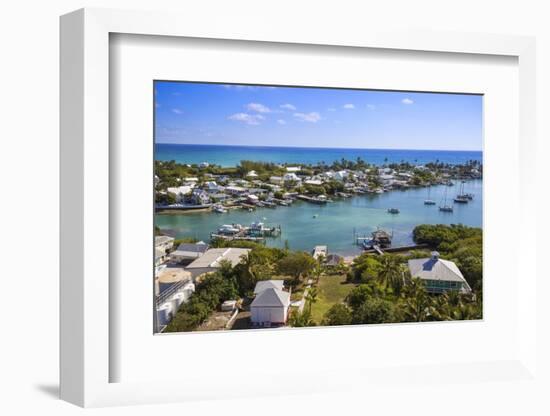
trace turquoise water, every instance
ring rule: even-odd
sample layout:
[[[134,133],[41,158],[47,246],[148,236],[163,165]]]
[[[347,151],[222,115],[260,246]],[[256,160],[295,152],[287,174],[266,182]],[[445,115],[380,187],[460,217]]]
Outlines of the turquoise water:
[[[482,180],[472,180],[465,183],[464,192],[474,194],[474,199],[467,204],[454,204],[454,213],[439,212],[438,206],[447,188],[449,203],[453,198],[459,187],[433,186],[430,191],[430,198],[436,201],[437,205],[427,206],[422,203],[428,196],[428,188],[418,188],[406,190],[394,190],[383,194],[365,195],[336,201],[323,206],[297,201],[290,207],[279,206],[274,209],[260,208],[253,212],[242,210],[233,210],[223,214],[207,212],[178,215],[156,215],[156,223],[161,229],[173,232],[177,238],[190,237],[208,241],[210,233],[216,230],[222,224],[238,223],[244,225],[260,220],[269,225],[281,225],[282,233],[280,237],[266,240],[269,246],[283,247],[287,239],[291,249],[309,251],[316,245],[328,245],[329,252],[347,255],[356,254],[361,251],[353,242],[354,231],[361,235],[368,233],[379,227],[393,232],[393,244],[397,246],[412,243],[412,229],[419,224],[461,224],[478,227],[482,227]],[[389,207],[400,209],[400,214],[394,215],[387,213]]]
[[[260,161],[278,163],[292,163],[315,164],[322,162],[328,164],[343,159],[355,161],[359,157],[369,163],[379,165],[386,163],[399,162],[403,161],[418,165],[436,161],[452,164],[463,164],[471,160],[482,161],[482,151],[455,151],[421,150],[381,149],[313,148],[279,147],[228,146],[214,145],[164,144],[156,143],[155,148],[155,159],[162,161],[174,160],[179,163],[194,164],[205,162],[226,167],[235,166],[242,160]]]

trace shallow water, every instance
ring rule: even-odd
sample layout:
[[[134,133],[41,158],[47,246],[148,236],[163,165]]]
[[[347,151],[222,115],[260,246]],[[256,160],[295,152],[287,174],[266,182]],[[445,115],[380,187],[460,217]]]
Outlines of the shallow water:
[[[281,225],[283,233],[279,237],[266,239],[268,246],[284,247],[286,239],[291,249],[311,251],[315,245],[327,245],[330,253],[336,253],[346,255],[357,254],[362,250],[354,244],[354,233],[361,235],[369,233],[379,227],[393,233],[393,245],[398,246],[412,243],[412,231],[417,224],[461,224],[478,227],[482,227],[482,180],[473,180],[465,183],[464,192],[474,194],[474,199],[467,204],[454,204],[454,212],[448,213],[439,211],[438,207],[447,188],[448,197],[447,202],[452,204],[452,199],[458,191],[459,186],[447,187],[442,185],[430,187],[430,199],[436,200],[436,205],[426,206],[423,202],[428,196],[428,188],[418,188],[406,190],[395,190],[382,194],[357,196],[347,199],[340,199],[322,206],[296,200],[291,207],[279,206],[275,209],[259,208],[253,212],[242,210],[232,210],[224,214],[208,212],[187,213],[182,215],[156,215],[156,223],[161,229],[173,231],[177,238],[194,237],[207,242],[211,232],[215,232],[220,225],[236,223],[246,225],[259,220],[270,226]],[[398,208],[401,212],[395,215],[387,213],[387,208]]]

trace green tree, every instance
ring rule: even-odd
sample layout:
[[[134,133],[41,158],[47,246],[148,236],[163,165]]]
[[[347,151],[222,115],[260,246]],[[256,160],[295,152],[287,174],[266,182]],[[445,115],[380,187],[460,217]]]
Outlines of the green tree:
[[[316,326],[316,324],[313,320],[310,311],[305,310],[301,312],[297,311],[293,311],[289,317],[288,324],[292,327],[301,327]]]
[[[401,267],[396,258],[391,255],[385,254],[382,258],[379,271],[378,272],[378,277],[381,282],[385,287],[389,287],[393,290],[396,295],[400,294],[403,287],[404,282],[403,271]]]
[[[401,310],[404,322],[420,322],[429,320],[433,317],[434,309],[432,299],[428,294],[425,288],[425,286],[421,279],[413,278],[403,289],[403,300]]]
[[[311,256],[306,253],[302,252],[292,252],[287,255],[279,260],[278,265],[278,269],[280,273],[292,276],[296,285],[299,282],[301,277],[309,275],[315,267],[315,260]]]
[[[352,314],[350,309],[346,305],[342,304],[335,304],[326,312],[323,318],[322,324],[327,326],[344,325],[348,325],[352,323]]]
[[[378,298],[369,298],[353,313],[352,322],[355,324],[364,324],[387,323],[396,322],[393,303],[387,300]]]

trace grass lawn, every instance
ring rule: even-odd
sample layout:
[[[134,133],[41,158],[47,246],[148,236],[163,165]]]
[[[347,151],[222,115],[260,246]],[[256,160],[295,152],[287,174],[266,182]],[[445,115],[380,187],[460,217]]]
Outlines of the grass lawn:
[[[319,280],[317,287],[318,293],[317,300],[312,307],[312,318],[319,324],[320,324],[325,313],[329,310],[332,305],[343,302],[345,298],[356,285],[352,283],[346,283],[346,275],[329,275],[327,276],[322,276]]]

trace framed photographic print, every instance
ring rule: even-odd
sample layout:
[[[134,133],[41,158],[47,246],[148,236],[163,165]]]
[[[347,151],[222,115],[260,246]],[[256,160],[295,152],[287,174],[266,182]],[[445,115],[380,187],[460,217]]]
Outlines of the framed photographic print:
[[[472,34],[348,31],[326,37],[321,26],[304,35],[298,26],[282,32],[276,25],[242,26],[242,34],[235,34],[228,23],[209,28],[189,16],[85,9],[63,17],[61,27],[61,192],[61,396],[84,407],[248,396],[359,391],[373,392],[373,406],[393,389],[408,398],[413,384],[425,392],[457,380],[473,389],[502,382],[536,384],[536,269],[529,246],[535,239],[535,218],[527,214],[530,197],[529,167],[534,163],[534,49],[532,38]],[[507,226],[512,220],[521,232],[520,238]],[[496,388],[484,387],[488,397],[497,397]]]

